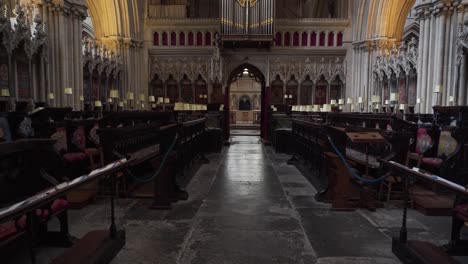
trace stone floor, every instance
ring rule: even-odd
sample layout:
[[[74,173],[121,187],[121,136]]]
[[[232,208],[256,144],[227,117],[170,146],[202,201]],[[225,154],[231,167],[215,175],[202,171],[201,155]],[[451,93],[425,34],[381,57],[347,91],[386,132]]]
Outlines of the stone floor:
[[[330,205],[316,202],[314,198],[317,189],[294,167],[286,164],[287,155],[278,155],[269,147],[264,147],[257,136],[234,136],[229,147],[220,154],[209,155],[210,163],[202,166],[187,187],[191,195],[188,201],[180,202],[170,211],[158,211],[148,210],[151,201],[127,199],[118,200],[117,205],[118,226],[126,229],[127,242],[124,248],[111,263],[153,264],[202,264],[299,263],[400,263],[391,252],[391,236],[399,232],[401,209],[380,209],[376,212],[361,210],[353,212],[337,212],[328,210]],[[448,240],[451,219],[447,217],[428,217],[410,210],[408,222],[410,237],[443,244]],[[90,230],[107,228],[110,220],[109,202],[105,200],[100,201],[79,211],[70,211],[71,233],[79,238]],[[52,258],[61,253],[63,249],[41,249],[39,253],[39,263],[49,263]],[[460,259],[462,263],[468,263],[467,259]],[[25,263],[20,260],[12,263]]]

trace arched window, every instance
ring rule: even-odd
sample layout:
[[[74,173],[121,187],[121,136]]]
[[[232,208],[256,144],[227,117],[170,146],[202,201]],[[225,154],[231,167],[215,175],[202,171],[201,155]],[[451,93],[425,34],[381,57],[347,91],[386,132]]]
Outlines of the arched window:
[[[323,47],[324,45],[325,47],[325,32],[321,32],[319,36],[319,46]]]
[[[211,46],[212,44],[212,39],[211,34],[210,32],[206,32],[205,37],[205,45],[207,46]]]
[[[185,46],[185,33],[183,32],[182,31],[179,35],[179,45],[181,46]]]
[[[290,32],[286,32],[285,34],[285,38],[284,42],[285,46],[290,46],[291,38]]]
[[[313,46],[317,46],[317,34],[316,32],[312,32],[311,35],[311,44],[309,45]]]
[[[328,37],[328,46],[334,46],[334,32],[329,32]]]
[[[343,46],[343,33],[341,32],[339,32],[337,36],[337,46],[341,46],[339,47]]]
[[[305,46],[307,46],[307,41],[308,41],[307,39],[308,35],[307,37],[307,32],[303,32],[302,35],[302,41],[301,45],[304,47]]]
[[[202,46],[203,40],[203,34],[200,32],[198,32],[196,38],[196,42],[197,46]]]
[[[157,32],[155,32],[153,36],[153,45],[155,46],[159,46],[159,33]]]
[[[162,42],[163,46],[167,46],[168,44],[168,37],[167,32],[163,32],[162,37]]]
[[[282,41],[282,37],[280,32],[277,32],[275,36],[275,46],[281,46]]]

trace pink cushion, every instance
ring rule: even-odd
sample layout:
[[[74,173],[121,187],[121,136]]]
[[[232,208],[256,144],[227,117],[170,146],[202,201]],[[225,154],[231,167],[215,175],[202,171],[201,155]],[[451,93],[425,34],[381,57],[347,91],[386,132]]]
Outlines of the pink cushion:
[[[421,159],[421,163],[426,164],[431,166],[436,167],[440,166],[442,164],[443,160],[439,158],[432,158],[426,157]]]
[[[74,144],[78,146],[82,149],[84,149],[86,146],[86,141],[85,130],[83,126],[80,126],[74,131],[72,140]]]
[[[456,212],[456,216],[460,219],[466,222],[468,221],[468,204],[463,204],[455,207],[454,210]]]
[[[16,233],[17,229],[16,231],[15,223],[14,221],[10,221],[5,223],[0,224],[0,239],[7,237],[15,233]]]
[[[17,229],[15,225],[15,221],[11,221],[4,223],[0,224],[0,239],[2,239],[11,235],[15,234],[17,231]],[[26,216],[24,215],[19,219],[18,220],[18,226],[21,228],[25,228],[26,226]]]
[[[71,163],[79,162],[84,160],[88,158],[88,155],[86,153],[82,153],[78,152],[79,153],[68,153],[63,156],[65,160]]]
[[[415,148],[416,153],[421,154],[423,153],[431,147],[432,143],[432,138],[427,134],[427,130],[424,128],[419,128],[417,132],[417,137],[416,146],[416,150]]]
[[[69,204],[69,202],[67,200],[59,198],[60,199],[55,200],[51,206],[52,212],[54,213],[66,208],[68,208]]]

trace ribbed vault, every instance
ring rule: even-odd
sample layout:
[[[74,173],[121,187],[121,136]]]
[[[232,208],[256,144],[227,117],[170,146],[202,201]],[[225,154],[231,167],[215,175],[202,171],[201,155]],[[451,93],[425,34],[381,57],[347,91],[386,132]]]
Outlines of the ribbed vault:
[[[95,38],[100,39],[108,37],[115,37],[128,38],[136,40],[142,40],[143,33],[142,24],[142,16],[144,8],[144,1],[138,0],[86,0],[90,15],[94,26]]]
[[[364,0],[360,1],[355,1],[355,7],[354,5],[355,13],[354,12],[355,20],[355,41],[362,41],[372,39],[388,38],[389,39],[401,40],[406,19],[416,1],[417,0]]]

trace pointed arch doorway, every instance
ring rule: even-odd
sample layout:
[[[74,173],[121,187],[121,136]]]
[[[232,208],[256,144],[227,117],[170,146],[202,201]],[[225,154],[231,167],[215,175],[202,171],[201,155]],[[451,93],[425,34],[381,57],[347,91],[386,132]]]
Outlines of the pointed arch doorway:
[[[253,65],[249,63],[245,63],[238,66],[230,73],[228,77],[224,95],[224,104],[225,106],[224,111],[225,117],[226,123],[225,121],[224,137],[225,141],[229,141],[231,133],[230,134],[231,124],[231,110],[230,112],[232,101],[231,103],[230,89],[231,85],[239,79],[245,76],[245,72],[248,72],[248,76],[255,79],[259,83],[261,88],[260,119],[260,135],[264,142],[268,140],[268,130],[267,132],[268,123],[269,92],[266,83],[266,79],[264,73],[260,69]]]

